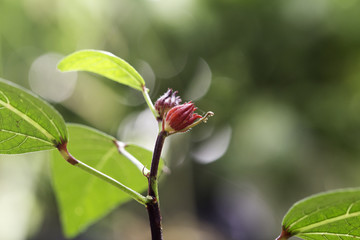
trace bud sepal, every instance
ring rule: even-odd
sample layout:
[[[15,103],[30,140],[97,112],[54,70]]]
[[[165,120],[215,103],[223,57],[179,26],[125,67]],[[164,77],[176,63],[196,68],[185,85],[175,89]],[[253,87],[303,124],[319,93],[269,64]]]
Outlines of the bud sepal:
[[[169,110],[174,107],[179,105],[181,102],[182,101],[180,97],[175,95],[179,92],[173,90],[169,88],[167,92],[160,97],[159,98],[155,103],[155,110],[156,110],[158,114],[158,118],[157,119],[161,122],[166,115]]]

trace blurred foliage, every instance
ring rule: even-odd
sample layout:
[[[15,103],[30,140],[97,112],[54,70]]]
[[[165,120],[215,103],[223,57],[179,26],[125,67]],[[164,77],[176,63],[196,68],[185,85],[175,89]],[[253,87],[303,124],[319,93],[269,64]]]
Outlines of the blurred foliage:
[[[42,93],[36,86],[46,86],[49,90],[55,84],[50,81],[55,77],[66,83],[66,77],[56,75],[55,63],[63,56],[80,49],[102,49],[124,58],[142,74],[154,100],[170,87],[178,90],[184,100],[195,100],[200,112],[210,110],[217,114],[205,125],[197,128],[187,135],[173,136],[167,145],[171,149],[166,156],[171,173],[164,178],[160,190],[165,229],[168,239],[183,239],[184,233],[193,234],[191,239],[210,239],[206,232],[211,228],[216,239],[272,239],[279,234],[282,216],[292,203],[310,194],[326,190],[360,185],[359,169],[360,95],[360,30],[358,26],[360,3],[355,0],[277,0],[273,1],[249,0],[102,0],[1,0],[0,5],[0,76]],[[68,86],[69,97],[60,101],[47,97],[64,116],[66,121],[84,123],[117,136],[135,141],[148,138],[147,132],[152,125],[144,117],[145,105],[140,94],[126,87],[104,81],[95,75],[80,73],[74,86]],[[147,232],[146,212],[129,203],[112,214],[77,239],[145,239],[146,237],[131,238],[130,233],[142,228]],[[45,175],[37,183],[37,211],[39,222],[21,236],[5,239],[63,239],[59,229],[54,200]],[[41,56],[51,56],[40,64],[32,64]],[[2,200],[6,194],[1,190],[0,208],[6,208]],[[0,170],[9,161],[2,155]],[[11,171],[18,172],[19,168],[14,166]],[[1,187],[5,180],[0,179]]]

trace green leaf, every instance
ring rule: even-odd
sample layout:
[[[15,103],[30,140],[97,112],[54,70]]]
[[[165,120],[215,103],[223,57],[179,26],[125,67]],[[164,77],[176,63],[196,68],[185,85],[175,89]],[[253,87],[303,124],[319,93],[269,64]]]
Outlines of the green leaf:
[[[65,123],[62,117],[54,108],[44,101],[30,92],[6,80],[0,79],[0,154],[16,154],[51,149],[60,143],[67,141],[67,131]]]
[[[312,196],[297,203],[290,209],[284,218],[283,223],[283,231],[282,235],[288,237],[278,238],[279,239],[286,239],[290,236],[296,236],[300,238],[308,240],[325,239],[341,239],[345,240],[352,239],[360,239],[360,189],[344,189],[342,190],[333,191]]]
[[[99,74],[117,82],[124,84],[138,90],[142,91],[145,84],[144,80],[138,72],[129,64],[125,61],[118,57],[108,52],[95,50],[82,50],[69,55],[62,60],[58,65],[58,69],[62,71],[87,71]]]
[[[102,180],[95,177],[68,163],[61,157],[59,153],[54,151],[52,169],[53,183],[59,205],[61,218],[65,235],[70,238],[75,236],[84,230],[90,225],[104,216],[117,206],[131,200],[129,196],[115,187]],[[148,183],[147,178],[127,159],[123,156],[119,154],[114,142],[114,138],[98,131],[81,125],[68,124],[69,138],[68,148],[70,152],[75,158],[106,174],[138,192],[141,192],[147,189]],[[128,145],[126,149],[149,169],[152,156],[151,152],[135,145]]]

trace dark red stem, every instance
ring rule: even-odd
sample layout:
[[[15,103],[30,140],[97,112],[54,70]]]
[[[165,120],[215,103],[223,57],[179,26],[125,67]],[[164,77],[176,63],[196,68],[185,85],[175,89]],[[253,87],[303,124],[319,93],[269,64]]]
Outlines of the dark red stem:
[[[165,139],[167,135],[167,132],[161,131],[158,136],[155,144],[149,177],[148,178],[148,195],[154,199],[145,205],[147,209],[149,218],[151,230],[152,240],[163,240],[162,234],[161,217],[160,211],[159,202],[157,191],[157,182],[158,168],[161,154]]]

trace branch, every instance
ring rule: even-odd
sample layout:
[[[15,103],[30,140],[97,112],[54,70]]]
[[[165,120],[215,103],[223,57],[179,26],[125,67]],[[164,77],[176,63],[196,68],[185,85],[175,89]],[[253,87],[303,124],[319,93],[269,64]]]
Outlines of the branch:
[[[78,160],[70,154],[67,148],[67,144],[66,142],[58,145],[57,148],[64,159],[72,165],[77,167],[91,174],[116,187],[126,193],[141,204],[146,206],[146,205],[149,201],[149,199],[123,184],[109,176],[101,172],[82,162]]]

